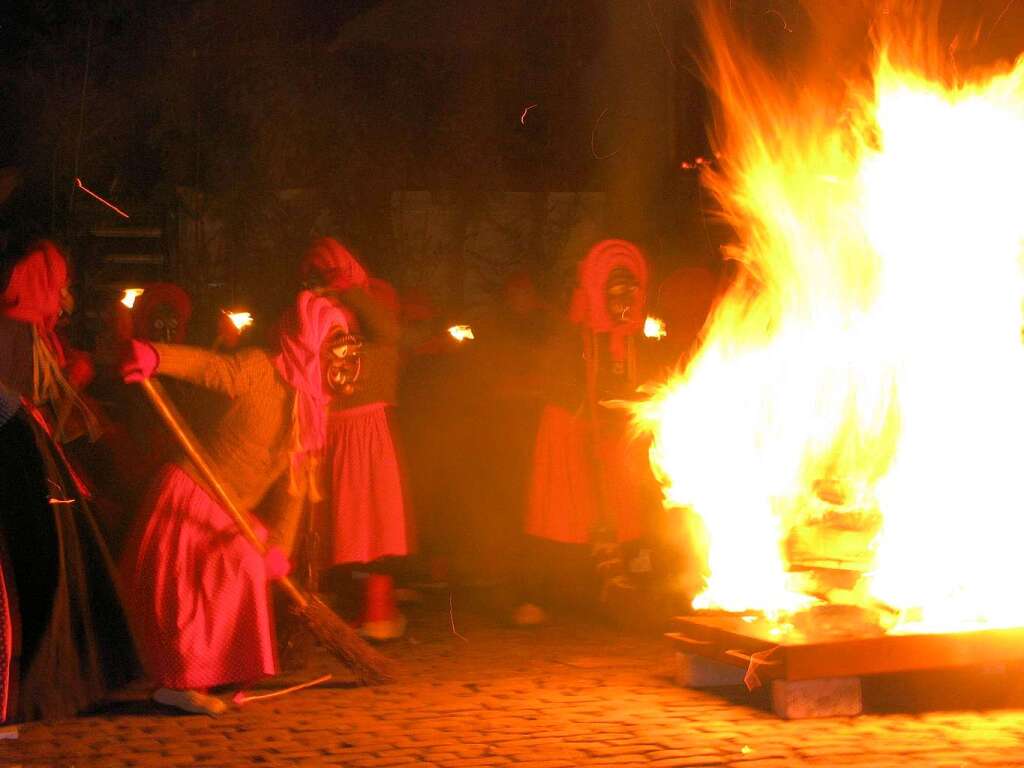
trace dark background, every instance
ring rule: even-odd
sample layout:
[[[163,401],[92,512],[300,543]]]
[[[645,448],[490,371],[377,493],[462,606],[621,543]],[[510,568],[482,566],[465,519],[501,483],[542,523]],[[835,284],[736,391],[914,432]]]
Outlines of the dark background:
[[[276,0],[15,0],[0,17],[0,230],[6,239],[32,227],[60,237],[70,245],[82,285],[89,291],[159,277],[180,281],[201,301],[277,305],[287,293],[301,249],[313,235],[332,234],[354,246],[373,270],[404,288],[416,285],[453,308],[486,300],[507,272],[523,268],[553,293],[593,237],[624,236],[644,245],[658,277],[679,264],[715,263],[725,232],[715,226],[696,174],[679,164],[707,154],[708,101],[694,62],[700,43],[692,0],[350,0],[343,2]],[[867,39],[855,0],[720,0],[773,67],[784,67],[813,48],[854,49]],[[968,31],[961,41],[989,57],[1016,52],[1024,17],[1019,3],[989,0],[945,4],[944,27]],[[125,220],[74,187],[75,178],[130,213]],[[419,235],[409,229],[420,213],[432,220]]]

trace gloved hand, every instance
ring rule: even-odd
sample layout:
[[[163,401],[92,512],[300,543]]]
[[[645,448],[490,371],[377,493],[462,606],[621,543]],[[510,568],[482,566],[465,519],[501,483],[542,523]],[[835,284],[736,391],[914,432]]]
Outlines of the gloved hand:
[[[91,383],[95,376],[95,369],[91,357],[88,353],[68,348],[65,351],[66,362],[64,372],[67,381],[77,390],[83,389]]]
[[[264,561],[266,577],[270,581],[281,579],[289,574],[291,570],[291,564],[285,554],[280,548],[275,546],[268,549],[264,555]]]
[[[127,383],[137,383],[149,378],[155,373],[159,365],[159,356],[155,348],[147,342],[131,339],[123,350],[119,370],[123,380]]]
[[[304,257],[301,271],[311,282],[319,284],[321,288],[340,292],[355,286],[367,288],[368,278],[366,271],[351,252],[335,239],[327,236],[316,241],[307,252]]]

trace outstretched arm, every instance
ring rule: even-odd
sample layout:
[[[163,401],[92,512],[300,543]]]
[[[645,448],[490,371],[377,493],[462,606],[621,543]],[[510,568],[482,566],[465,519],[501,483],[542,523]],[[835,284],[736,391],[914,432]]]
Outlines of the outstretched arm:
[[[152,344],[160,359],[156,373],[180,379],[234,397],[251,390],[259,379],[261,370],[269,364],[266,353],[258,349],[247,349],[235,354],[221,354],[192,346],[168,344]]]

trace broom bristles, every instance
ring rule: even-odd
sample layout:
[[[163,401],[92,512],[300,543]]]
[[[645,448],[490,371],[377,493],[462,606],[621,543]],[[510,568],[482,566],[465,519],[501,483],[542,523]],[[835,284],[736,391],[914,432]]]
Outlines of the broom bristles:
[[[393,679],[393,664],[391,660],[379,653],[367,644],[352,627],[345,622],[324,603],[314,596],[307,595],[308,603],[304,606],[296,604],[293,609],[313,635],[322,645],[350,669],[362,684],[374,684],[387,682]]]

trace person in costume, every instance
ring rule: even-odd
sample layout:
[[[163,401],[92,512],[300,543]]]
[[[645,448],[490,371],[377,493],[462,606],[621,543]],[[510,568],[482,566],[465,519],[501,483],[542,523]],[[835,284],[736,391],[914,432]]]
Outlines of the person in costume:
[[[463,544],[461,561],[477,584],[507,590],[519,569],[524,510],[534,442],[543,400],[543,384],[540,350],[546,347],[554,326],[554,316],[529,273],[516,270],[504,278],[496,300],[471,321],[476,339],[465,346],[472,369],[472,389],[461,406],[475,416],[467,434],[469,451],[457,459],[463,463],[468,499],[462,510],[461,533],[455,539]]]
[[[85,358],[64,346],[56,331],[61,313],[72,308],[65,254],[51,241],[36,241],[10,269],[0,297],[0,544],[4,581],[4,689],[3,716],[8,719],[61,718],[85,711],[126,682],[137,672],[133,642],[122,608],[114,566],[93,512],[90,490],[69,462],[62,442],[95,424],[95,419],[76,389],[92,372]]]
[[[146,285],[142,294],[136,299],[132,312],[133,336],[138,339],[160,342],[180,344],[185,342],[192,310],[191,300],[186,292],[176,284],[159,282]]]
[[[185,711],[218,714],[227,708],[222,700],[206,692],[211,687],[252,681],[278,672],[273,624],[267,582],[287,574],[290,566],[282,548],[274,545],[262,556],[239,534],[235,522],[198,477],[194,468],[184,457],[163,469],[151,492],[122,566],[131,590],[144,662],[157,687],[153,700]],[[253,510],[283,473],[289,473],[288,503],[298,507],[307,493],[315,495],[319,457],[326,443],[332,337],[349,331],[345,314],[325,299],[306,291],[298,294],[295,312],[284,318],[277,354],[253,346],[235,354],[221,354],[194,347],[132,340],[121,374],[130,383],[156,374],[181,379],[219,392],[231,399],[229,407],[212,431],[201,439],[209,463],[240,509]],[[285,510],[279,519],[293,519],[297,516]]]
[[[464,510],[470,507],[467,460],[478,445],[477,428],[481,421],[467,405],[480,399],[476,383],[478,369],[472,354],[475,341],[458,341],[448,331],[451,322],[425,293],[415,288],[402,293],[400,317],[402,324],[402,363],[398,394],[397,425],[407,457],[405,480],[412,513],[415,517],[417,571],[425,584],[439,587],[463,576],[466,562],[465,550],[469,547]]]
[[[88,354],[65,346],[58,334],[58,322],[74,309],[74,299],[71,292],[67,258],[59,247],[50,240],[37,240],[29,245],[24,254],[17,258],[8,276],[0,302],[0,378],[14,391],[29,398],[34,405],[46,407],[58,441],[68,442],[88,431],[93,437],[99,432],[95,417],[80,396],[80,390],[92,380],[94,371]]]
[[[338,339],[338,348],[347,350],[353,363],[348,373],[338,372],[331,385],[343,394],[330,405],[325,466],[327,477],[326,514],[331,535],[325,563],[334,566],[369,564],[360,629],[364,636],[382,641],[403,635],[405,621],[395,605],[393,582],[382,559],[406,556],[410,550],[410,533],[407,525],[403,481],[392,433],[390,412],[397,399],[400,330],[396,301],[389,307],[391,292],[374,283],[353,254],[336,240],[328,237],[316,241],[305,255],[301,268],[303,279],[331,297],[352,319],[352,337]]]
[[[540,623],[546,616],[536,601],[556,599],[571,605],[593,601],[591,550],[597,543],[616,548],[642,538],[648,527],[647,515],[657,502],[657,488],[651,477],[644,447],[628,439],[626,413],[605,407],[603,401],[633,398],[639,381],[637,354],[645,318],[647,264],[641,252],[631,242],[607,239],[593,246],[580,264],[567,324],[545,352],[547,402],[542,411],[535,441],[525,523],[529,554],[522,590],[526,597],[512,618],[518,624]]]

